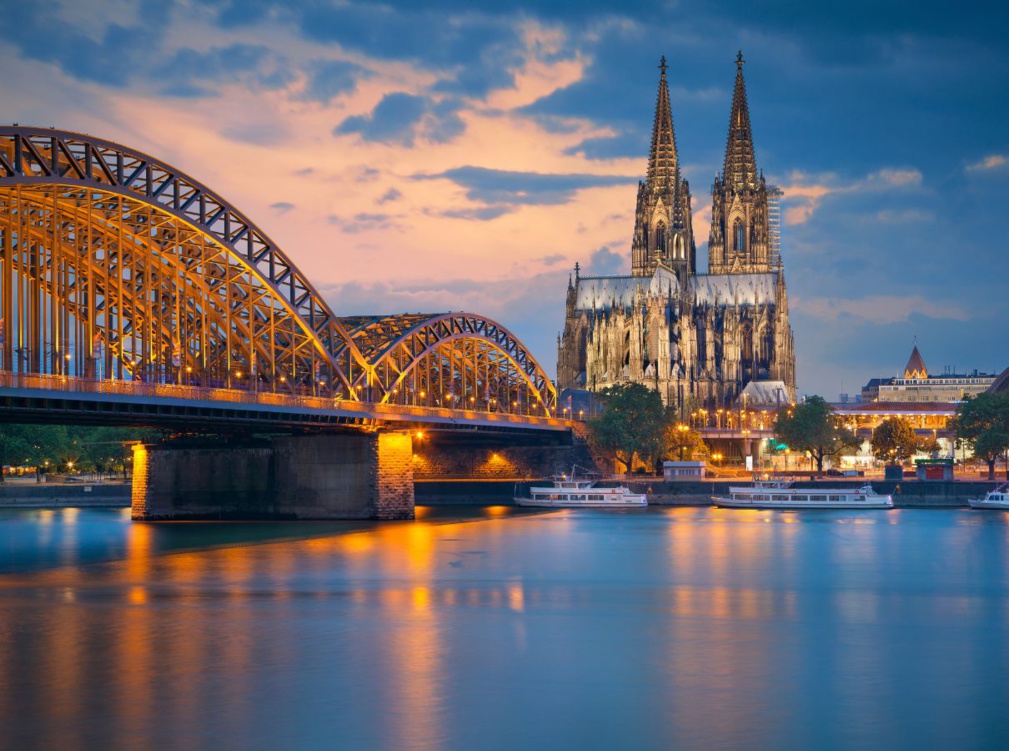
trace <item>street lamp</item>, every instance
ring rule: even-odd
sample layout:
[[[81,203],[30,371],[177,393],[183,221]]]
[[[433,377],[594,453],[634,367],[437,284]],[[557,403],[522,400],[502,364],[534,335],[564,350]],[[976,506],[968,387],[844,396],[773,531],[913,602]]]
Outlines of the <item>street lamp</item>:
[[[680,435],[679,446],[680,459],[682,462],[685,458],[685,454],[688,447],[685,441],[685,435],[689,430],[688,426],[682,423],[677,423],[676,429]]]

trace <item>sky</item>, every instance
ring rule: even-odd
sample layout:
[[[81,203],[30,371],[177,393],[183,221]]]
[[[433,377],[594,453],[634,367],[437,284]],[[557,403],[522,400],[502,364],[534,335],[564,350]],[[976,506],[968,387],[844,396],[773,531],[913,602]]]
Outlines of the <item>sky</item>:
[[[7,121],[90,133],[156,156],[209,186],[253,220],[307,274],[338,315],[472,310],[511,328],[553,375],[569,274],[577,261],[585,274],[628,274],[637,182],[646,169],[660,58],[665,55],[680,162],[691,187],[699,266],[705,269],[711,184],[724,156],[737,50],[742,50],[758,168],[784,191],[782,245],[795,343],[799,392],[835,399],[874,378],[902,372],[915,340],[931,372],[999,372],[1009,365],[1009,234],[1005,226],[1009,194],[1009,10],[995,2],[769,2],[765,0],[685,2],[403,0],[383,3],[352,0],[0,0],[0,99]]]

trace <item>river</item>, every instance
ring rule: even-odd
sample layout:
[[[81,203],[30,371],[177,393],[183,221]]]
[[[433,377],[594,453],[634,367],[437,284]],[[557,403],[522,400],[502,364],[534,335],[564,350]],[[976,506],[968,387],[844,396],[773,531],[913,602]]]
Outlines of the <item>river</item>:
[[[0,749],[844,749],[992,749],[1009,747],[1009,516],[963,509],[795,512],[674,508],[616,512],[585,510],[538,513],[493,506],[473,509],[420,509],[416,523],[130,523],[127,510],[0,510]]]

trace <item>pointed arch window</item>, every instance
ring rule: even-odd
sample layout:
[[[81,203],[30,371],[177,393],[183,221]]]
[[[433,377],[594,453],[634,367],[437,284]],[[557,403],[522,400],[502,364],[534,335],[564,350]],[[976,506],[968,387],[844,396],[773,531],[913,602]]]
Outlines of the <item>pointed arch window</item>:
[[[745,235],[743,222],[739,219],[736,219],[733,228],[733,249],[736,251],[741,251],[745,250]]]
[[[666,251],[666,229],[663,222],[659,222],[656,227],[655,235],[656,241],[656,249],[661,252]]]

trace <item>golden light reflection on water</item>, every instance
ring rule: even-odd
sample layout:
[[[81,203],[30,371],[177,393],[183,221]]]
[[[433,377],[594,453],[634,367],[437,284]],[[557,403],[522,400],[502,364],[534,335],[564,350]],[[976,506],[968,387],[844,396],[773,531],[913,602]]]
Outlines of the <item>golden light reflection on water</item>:
[[[561,666],[560,681],[603,678],[564,662],[543,643],[568,643],[571,659],[598,659],[584,651],[605,644],[641,660],[642,684],[669,706],[669,716],[647,720],[703,728],[711,741],[764,740],[758,732],[780,708],[780,692],[796,688],[771,682],[786,663],[786,680],[800,681],[806,670],[785,634],[804,625],[818,596],[828,622],[843,627],[844,640],[829,632],[821,653],[832,667],[821,683],[853,706],[864,700],[865,672],[888,659],[883,640],[847,637],[861,629],[884,626],[894,599],[886,589],[869,589],[864,578],[895,562],[882,553],[895,533],[887,517],[830,516],[680,508],[628,518],[563,512],[514,518],[488,511],[489,523],[392,523],[346,534],[157,555],[157,525],[134,524],[127,533],[125,561],[0,578],[0,618],[16,614],[19,628],[0,628],[0,678],[11,687],[30,674],[34,682],[21,692],[0,691],[0,719],[17,715],[30,705],[51,708],[53,721],[36,736],[40,747],[75,747],[73,731],[101,711],[116,724],[114,738],[136,738],[167,717],[181,729],[197,726],[225,705],[235,728],[264,727],[273,703],[309,702],[304,715],[326,717],[367,696],[370,708],[381,707],[370,746],[401,749],[444,747],[473,700],[458,685],[471,657],[490,665],[501,652],[516,662],[539,647],[538,659]],[[973,595],[944,593],[932,596],[931,607],[960,621],[1009,620],[1009,605]],[[974,527],[953,524],[941,534],[943,558],[970,546]],[[839,588],[823,594],[804,577],[812,565]],[[640,546],[647,548],[644,559],[624,559]],[[265,684],[279,692],[270,698],[256,692]],[[998,528],[998,542],[1009,543],[1009,528]],[[955,659],[967,661],[973,653],[963,646]],[[239,734],[234,747],[257,745]],[[193,739],[181,735],[172,741],[182,748]],[[112,692],[112,707],[94,696]],[[621,637],[602,641],[608,628]],[[817,538],[815,549],[797,542]],[[621,678],[634,687],[638,674]]]
[[[783,568],[786,576],[794,568],[796,520],[779,512],[750,509],[677,509],[670,511],[668,563],[673,584],[668,621],[670,651],[667,655],[666,672],[680,689],[677,693],[677,715],[693,717],[719,730],[710,737],[713,746],[745,740],[758,743],[752,732],[761,725],[760,716],[769,712],[774,701],[764,682],[774,656],[767,653],[763,639],[768,625],[796,619],[798,598],[796,591],[760,586],[760,572],[773,564]],[[749,697],[744,705],[734,698],[741,695]],[[717,709],[734,703],[731,713]]]

